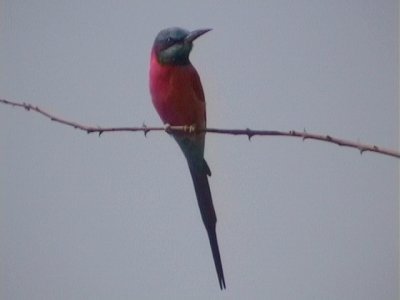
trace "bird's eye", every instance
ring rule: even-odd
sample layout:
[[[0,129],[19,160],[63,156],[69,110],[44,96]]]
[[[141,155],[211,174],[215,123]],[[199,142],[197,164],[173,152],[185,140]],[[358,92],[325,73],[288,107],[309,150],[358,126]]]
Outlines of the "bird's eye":
[[[167,43],[169,44],[173,42],[173,39],[170,37],[167,38]]]

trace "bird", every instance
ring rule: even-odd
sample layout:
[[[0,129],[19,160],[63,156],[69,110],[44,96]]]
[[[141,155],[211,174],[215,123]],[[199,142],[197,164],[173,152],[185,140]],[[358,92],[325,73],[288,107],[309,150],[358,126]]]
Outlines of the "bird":
[[[166,126],[189,126],[194,129],[194,133],[182,132],[171,132],[174,138],[183,152],[188,164],[195,191],[196,196],[202,219],[208,235],[219,283],[220,289],[226,289],[225,280],[216,232],[216,224],[217,220],[208,179],[211,174],[210,168],[204,158],[205,132],[200,130],[206,128],[206,108],[205,97],[199,74],[189,60],[189,55],[193,47],[193,41],[211,30],[207,28],[190,31],[177,27],[172,27],[161,30],[157,35],[152,46],[150,59],[149,82],[150,92],[153,104],[161,119]]]

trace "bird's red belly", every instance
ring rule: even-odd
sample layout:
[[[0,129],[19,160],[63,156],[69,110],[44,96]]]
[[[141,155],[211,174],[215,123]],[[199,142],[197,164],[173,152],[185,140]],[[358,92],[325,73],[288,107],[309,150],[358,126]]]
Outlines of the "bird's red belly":
[[[201,127],[205,127],[205,104],[202,93],[200,96],[197,89],[193,86],[193,69],[182,67],[169,67],[154,65],[150,71],[150,89],[153,103],[163,122],[174,126],[193,125]]]

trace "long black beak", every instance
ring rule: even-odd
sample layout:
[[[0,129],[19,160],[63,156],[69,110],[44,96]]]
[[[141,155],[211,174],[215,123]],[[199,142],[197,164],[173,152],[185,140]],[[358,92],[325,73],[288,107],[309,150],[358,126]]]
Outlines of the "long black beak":
[[[208,32],[213,29],[199,29],[197,30],[191,31],[185,39],[185,42],[192,42],[199,37],[204,34]]]

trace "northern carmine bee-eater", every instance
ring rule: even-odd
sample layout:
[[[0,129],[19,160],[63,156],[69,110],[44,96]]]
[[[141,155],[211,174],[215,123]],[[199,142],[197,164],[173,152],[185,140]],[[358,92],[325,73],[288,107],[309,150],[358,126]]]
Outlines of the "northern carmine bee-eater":
[[[164,124],[175,126],[192,126],[196,129],[202,129],[206,127],[206,104],[202,85],[198,73],[189,60],[189,55],[193,46],[193,41],[212,29],[204,29],[189,31],[176,27],[165,29],[159,32],[154,42],[151,53],[150,72],[150,90],[153,103]],[[183,133],[174,132],[173,136],[179,145],[187,160],[203,222],[207,231],[221,290],[225,288],[225,282],[216,233],[216,216],[213,204],[208,178],[212,174],[204,158],[205,132],[189,133]]]

